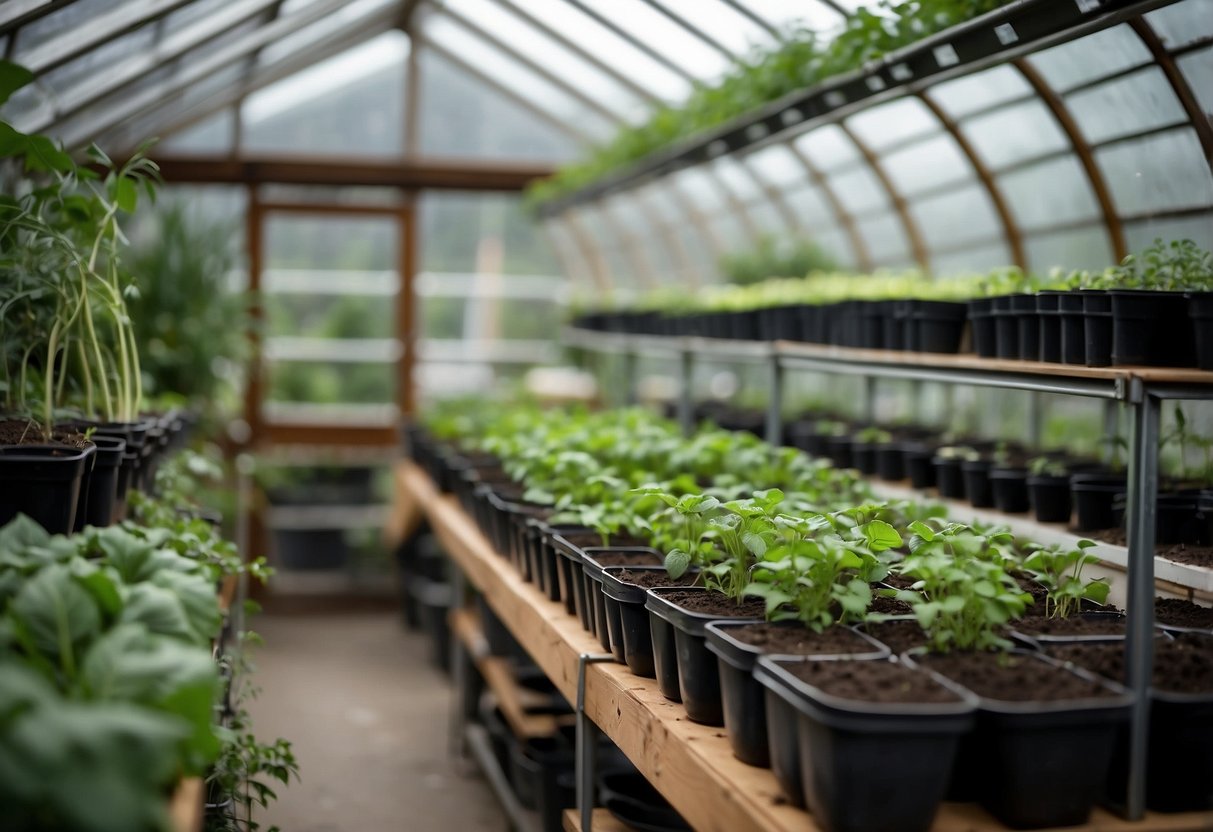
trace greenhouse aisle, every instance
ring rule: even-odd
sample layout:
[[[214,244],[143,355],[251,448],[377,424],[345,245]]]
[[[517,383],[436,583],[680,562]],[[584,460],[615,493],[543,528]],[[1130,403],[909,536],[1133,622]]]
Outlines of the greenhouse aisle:
[[[501,812],[485,782],[449,755],[447,733],[451,692],[443,676],[428,663],[425,637],[403,632],[397,612],[378,611],[367,613],[311,615],[263,614],[251,624],[266,642],[255,656],[262,693],[250,708],[257,736],[265,741],[281,735],[293,741],[303,779],[278,793],[281,799],[260,817],[264,829],[274,824],[290,832],[338,832],[403,828],[416,832],[501,830]]]

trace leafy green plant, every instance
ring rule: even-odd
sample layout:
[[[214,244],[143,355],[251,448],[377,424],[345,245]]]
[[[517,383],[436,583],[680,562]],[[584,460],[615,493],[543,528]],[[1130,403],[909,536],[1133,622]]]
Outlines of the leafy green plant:
[[[836,261],[817,244],[809,239],[787,239],[768,234],[761,236],[751,248],[730,252],[720,258],[720,270],[729,282],[739,285],[751,285],[771,277],[794,277],[803,276],[816,272],[831,272],[837,269]]]
[[[1035,476],[1059,477],[1064,476],[1068,473],[1068,469],[1064,463],[1054,458],[1047,456],[1039,456],[1030,460],[1028,466],[1029,473]]]
[[[1082,575],[1083,567],[1100,562],[1098,558],[1087,551],[1095,545],[1091,540],[1080,540],[1073,548],[1055,547],[1037,547],[1023,560],[1023,568],[1047,590],[1046,613],[1051,617],[1065,619],[1080,611],[1083,600],[1089,600],[1099,604],[1105,604],[1111,586],[1104,578],[1083,582]]]

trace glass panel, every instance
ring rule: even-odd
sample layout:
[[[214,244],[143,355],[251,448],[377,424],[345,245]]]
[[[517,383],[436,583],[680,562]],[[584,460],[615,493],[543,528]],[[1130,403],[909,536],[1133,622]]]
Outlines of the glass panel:
[[[647,105],[617,81],[507,10],[494,0],[448,0],[446,6],[497,40],[513,46],[553,75],[570,84],[607,107],[632,119],[640,119],[647,111]]]
[[[725,4],[714,0],[657,0],[657,2],[736,55],[744,55],[757,45],[770,47],[774,41],[770,33]]]
[[[1164,125],[1187,121],[1186,114],[1160,67],[1152,66],[1127,76],[1067,96],[1068,107],[1089,142],[1097,143]]]
[[[728,69],[731,63],[728,59],[642,0],[580,0],[585,6],[616,25],[633,37],[665,56],[692,75],[700,79],[714,78]],[[693,14],[690,19],[694,20],[698,16]]]
[[[904,227],[899,216],[891,211],[874,217],[864,219],[857,222],[857,227],[870,256],[876,263],[887,265],[912,262],[909,243]]]
[[[113,0],[75,0],[58,10],[23,25],[19,30],[17,36],[15,62],[20,64],[24,56],[30,51],[65,33],[74,31],[81,27],[85,27],[98,16],[113,8]]]
[[[421,198],[419,215],[420,261],[422,271],[468,273],[492,271],[515,275],[559,275],[560,270],[550,246],[518,196],[513,194],[430,192]]]
[[[1206,113],[1213,112],[1213,47],[1185,55],[1177,59],[1176,63],[1198,100],[1202,108]]]
[[[337,31],[347,25],[366,17],[391,4],[394,0],[352,0],[323,16],[316,21],[282,37],[277,38],[260,51],[258,58],[260,65],[272,64],[289,55],[299,54],[309,45]],[[284,6],[280,14],[280,19],[288,19],[296,10]]]
[[[543,110],[554,114],[586,134],[605,137],[613,134],[616,125],[588,108],[560,88],[449,19],[434,15],[424,17],[423,37],[473,67],[479,72]]]
[[[692,267],[698,271],[701,281],[705,281],[717,271],[715,241],[709,241],[705,239],[698,226],[688,222],[675,227],[674,231],[681,241],[684,253],[691,262]]]
[[[1097,218],[1100,213],[1086,173],[1075,157],[1068,156],[1039,163],[998,177],[998,183],[1013,214],[1022,229],[1046,229],[1057,224]]]
[[[462,157],[523,160],[553,163],[573,160],[579,151],[575,141],[543,119],[477,79],[432,50],[423,48],[418,55],[420,80],[419,125],[420,153],[447,158]]]
[[[1096,150],[1096,159],[1107,181],[1120,214],[1134,214],[1173,208],[1213,205],[1213,179],[1195,133],[1191,128],[1182,128],[1137,140],[1124,142]]]
[[[845,123],[862,143],[874,151],[895,146],[910,138],[930,132],[939,128],[939,121],[918,98],[906,97],[870,108],[846,119]]]
[[[850,238],[844,230],[837,226],[830,225],[814,228],[812,234],[814,241],[837,262],[840,268],[856,268],[858,264]]]
[[[782,188],[807,178],[807,170],[790,148],[784,144],[771,144],[745,157],[746,163],[765,181]]]
[[[337,295],[270,292],[267,285],[265,305],[267,318],[266,332],[272,338],[278,336],[312,338],[393,338],[395,326],[394,305],[381,296],[348,294]],[[278,271],[274,276],[274,285],[281,287],[289,286],[292,273]]]
[[[912,194],[923,190],[942,186],[948,183],[973,179],[974,174],[970,162],[950,134],[941,134],[926,141],[917,143],[903,150],[891,152],[881,159],[884,169],[898,191],[904,195]]]
[[[759,184],[742,163],[733,157],[725,156],[709,163],[709,168],[717,180],[723,184],[733,196],[743,202],[751,200],[763,194]]]
[[[1086,268],[1096,270],[1105,268],[1113,263],[1114,259],[1106,229],[1101,225],[1050,234],[1043,234],[1027,238],[1024,245],[1030,270],[1043,273],[1055,267],[1066,269]]]
[[[98,72],[104,72],[118,62],[120,58],[147,51],[152,47],[154,38],[154,27],[144,27],[89,50],[77,58],[39,77],[54,93],[61,93]]]
[[[268,402],[329,405],[342,404],[387,404],[394,400],[396,368],[390,362],[379,362],[267,361],[266,370],[268,378]]]
[[[839,126],[831,124],[818,128],[800,136],[794,142],[798,149],[805,154],[815,167],[821,170],[835,169],[845,164],[852,163],[861,158],[859,152],[853,143]]]
[[[686,212],[673,190],[673,186],[670,182],[663,180],[655,180],[650,184],[642,186],[634,192],[637,198],[647,206],[651,214],[661,222],[683,222],[686,218]]]
[[[874,208],[881,208],[889,206],[889,195],[870,168],[865,166],[848,169],[841,173],[833,174],[828,177],[831,189],[845,209],[852,214],[869,212]]]
[[[709,227],[720,248],[725,251],[734,251],[748,246],[753,242],[739,218],[731,212],[725,212],[709,219]]]
[[[559,273],[567,276],[588,286],[593,286],[593,281],[583,254],[570,234],[565,223],[557,220],[547,220],[544,224],[546,236],[552,247],[560,268]]]
[[[665,100],[683,100],[691,91],[689,82],[567,2],[552,2],[548,0],[509,0],[512,4],[566,37],[583,48],[600,56],[607,56],[611,67]]]
[[[1172,50],[1196,41],[1213,36],[1213,16],[1206,0],[1185,0],[1145,14],[1146,20],[1160,37],[1167,48]]]
[[[231,148],[234,124],[234,112],[231,108],[222,110],[191,126],[168,137],[159,144],[160,149],[176,152],[210,154],[215,155],[228,152]]]
[[[192,0],[187,5],[165,17],[162,24],[163,36],[166,38],[209,16],[214,12],[220,11],[229,4],[230,0]]]
[[[1043,51],[1029,57],[1028,61],[1038,70],[1048,85],[1059,92],[1131,67],[1151,62],[1150,52],[1128,25],[1123,24]]]
[[[946,276],[988,271],[994,268],[1008,265],[1012,260],[1005,241],[998,241],[955,252],[933,254],[931,260],[932,272],[939,276]]]
[[[985,187],[975,184],[952,192],[909,203],[910,212],[918,223],[926,244],[931,248],[954,248],[965,241],[990,239],[1002,234],[1003,230]]]
[[[36,81],[13,93],[2,109],[4,119],[20,130],[29,130],[31,125],[45,122],[54,119],[54,110],[50,98],[40,83]]]
[[[786,234],[791,228],[787,219],[784,214],[773,202],[764,198],[756,202],[748,204],[745,209],[750,220],[757,232],[761,234]]]
[[[833,223],[837,220],[821,189],[814,185],[806,183],[802,186],[789,191],[785,193],[785,199],[791,210],[797,213],[801,226],[811,228],[821,224]]]
[[[673,174],[674,183],[685,196],[686,200],[701,213],[711,213],[724,208],[727,203],[725,195],[721,186],[704,172],[703,168],[688,168]]]
[[[1161,218],[1145,220],[1126,224],[1125,228],[1127,245],[1131,251],[1139,251],[1147,247],[1157,238],[1165,240],[1192,239],[1199,246],[1206,250],[1213,250],[1213,211],[1193,217]]]
[[[961,129],[977,152],[991,168],[997,168],[1029,158],[1043,155],[1068,148],[1070,143],[1046,106],[1039,101],[1032,100],[962,122]]]
[[[1004,64],[972,75],[945,82],[931,88],[928,94],[952,118],[961,118],[971,112],[993,106],[999,103],[1031,94],[1032,89],[1022,74],[1012,67]]]
[[[345,155],[398,155],[403,151],[405,70],[404,65],[409,40],[400,32],[390,32],[250,95],[241,111],[245,145],[249,150],[333,153]]]
[[[805,27],[816,30],[832,29],[843,24],[843,18],[837,12],[818,0],[760,0],[743,0],[744,5],[775,26],[782,28]]]

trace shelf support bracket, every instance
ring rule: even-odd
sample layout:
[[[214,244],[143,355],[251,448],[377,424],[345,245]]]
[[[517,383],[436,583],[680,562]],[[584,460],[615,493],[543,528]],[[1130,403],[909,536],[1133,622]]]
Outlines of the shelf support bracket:
[[[590,664],[614,661],[614,654],[603,654],[581,653],[579,657],[576,702],[576,728],[575,732],[576,770],[576,799],[582,832],[591,832],[593,812],[595,800],[594,789],[596,773],[596,752],[598,729],[586,712],[586,679],[587,669]]]
[[[1155,522],[1157,493],[1158,449],[1161,415],[1161,400],[1148,394],[1131,409],[1130,451],[1126,519],[1128,538],[1128,627],[1125,684],[1135,693],[1130,726],[1130,761],[1125,814],[1130,821],[1143,818],[1145,808],[1150,697],[1153,659]]]
[[[683,347],[678,353],[679,367],[679,384],[677,417],[684,434],[689,436],[694,428],[693,387],[693,356],[691,350]]]
[[[782,413],[784,394],[784,372],[778,357],[773,354],[767,361],[768,385],[768,405],[765,426],[765,437],[767,442],[776,448],[781,447],[783,430]]]

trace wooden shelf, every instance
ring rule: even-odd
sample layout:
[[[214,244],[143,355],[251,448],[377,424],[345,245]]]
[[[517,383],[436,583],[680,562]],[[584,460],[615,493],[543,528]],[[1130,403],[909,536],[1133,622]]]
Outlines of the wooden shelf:
[[[596,808],[593,812],[591,823],[593,832],[634,832],[634,828],[627,825],[615,818],[606,808]],[[563,813],[562,824],[564,832],[581,832],[580,813],[575,809],[568,809]]]
[[[664,699],[654,680],[639,678],[617,663],[590,664],[586,673],[586,709],[589,716],[693,827],[702,832],[742,832],[761,829],[776,832],[811,832],[817,828],[808,814],[785,804],[771,771],[748,766],[733,758],[724,730],[689,722],[682,706]],[[452,496],[439,494],[423,471],[408,461],[401,463],[397,483],[410,490],[424,506],[431,525],[450,557],[482,594],[498,616],[570,701],[575,701],[580,655],[601,653],[601,644],[582,629],[578,620],[523,579],[495,550]],[[1116,832],[1134,830],[1207,832],[1213,825],[1213,812],[1167,816],[1149,815],[1140,823],[1126,823],[1098,809],[1088,824],[1073,828],[1075,832]],[[944,803],[937,816],[933,832],[975,832],[1004,828],[976,805]]]
[[[546,698],[518,686],[511,661],[490,655],[478,618],[474,612],[464,609],[457,609],[450,612],[449,619],[453,635],[464,645],[488,688],[494,695],[505,719],[515,736],[523,739],[551,736],[562,726],[574,724],[575,717],[527,713],[528,706],[546,702]]]
[[[971,520],[986,524],[995,524],[1009,527],[1015,535],[1045,545],[1072,546],[1087,536],[1070,531],[1065,524],[1038,523],[1030,515],[1010,515],[991,509],[974,508],[966,502],[942,498],[932,491],[915,490],[906,483],[891,483],[868,478],[867,482],[874,494],[884,499],[910,499],[930,501],[946,506],[949,518],[962,522]],[[1213,569],[1179,562],[1156,556],[1154,570],[1156,580],[1208,597],[1213,591]],[[1097,542],[1098,546],[1088,550],[1106,564],[1124,571],[1128,564],[1128,551],[1126,547]]]
[[[201,777],[192,777],[181,780],[170,799],[169,808],[170,823],[174,832],[198,832],[202,829],[203,813],[204,781]]]

